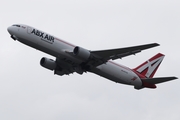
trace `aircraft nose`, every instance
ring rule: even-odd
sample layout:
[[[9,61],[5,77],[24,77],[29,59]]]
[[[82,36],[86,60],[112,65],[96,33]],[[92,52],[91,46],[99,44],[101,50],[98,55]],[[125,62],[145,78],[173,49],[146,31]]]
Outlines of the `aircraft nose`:
[[[7,30],[11,35],[12,33],[12,27],[11,26],[7,28]]]

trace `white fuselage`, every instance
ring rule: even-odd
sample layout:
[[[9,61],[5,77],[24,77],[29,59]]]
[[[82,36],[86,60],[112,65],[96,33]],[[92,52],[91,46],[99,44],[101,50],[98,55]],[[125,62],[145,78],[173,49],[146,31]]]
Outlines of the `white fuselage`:
[[[8,28],[9,33],[15,37],[17,38],[17,40],[27,45],[46,53],[58,58],[63,58],[65,57],[72,62],[79,63],[82,61],[75,57],[71,56],[73,55],[68,54],[73,51],[76,46],[62,40],[58,38],[44,32],[35,28],[26,25],[22,25],[21,23],[21,27],[12,26]],[[131,85],[138,87],[140,87],[142,86],[142,82],[141,80],[135,72],[129,68],[123,66],[115,63],[111,61],[109,61],[104,64],[98,66],[92,69],[90,72],[92,72],[106,78],[111,80],[115,82],[124,84]]]

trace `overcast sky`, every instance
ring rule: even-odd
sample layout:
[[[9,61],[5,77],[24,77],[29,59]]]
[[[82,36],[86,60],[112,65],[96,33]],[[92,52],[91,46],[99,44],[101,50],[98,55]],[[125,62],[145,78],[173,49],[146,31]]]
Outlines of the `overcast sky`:
[[[53,72],[41,67],[38,63],[42,57],[55,58],[29,47],[17,41],[13,41],[7,31],[7,27],[17,23],[26,24],[37,28],[76,45],[81,46],[90,50],[95,50],[116,48],[158,42],[161,46],[144,51],[135,56],[131,56],[115,61],[118,63],[133,68],[137,66],[159,52],[165,54],[166,56],[155,76],[157,77],[166,76],[175,76],[179,77],[180,57],[180,49],[179,45],[180,37],[180,0],[88,0],[45,0],[6,0],[0,3],[0,31],[1,35],[0,54],[1,58],[0,61],[0,119],[3,120],[90,120],[118,120],[123,119],[130,120],[134,119],[145,120],[180,120],[180,81],[176,80],[158,85],[156,90],[149,89],[135,90],[133,87],[115,83],[91,73],[81,75],[75,74],[68,76],[59,76],[53,75]]]

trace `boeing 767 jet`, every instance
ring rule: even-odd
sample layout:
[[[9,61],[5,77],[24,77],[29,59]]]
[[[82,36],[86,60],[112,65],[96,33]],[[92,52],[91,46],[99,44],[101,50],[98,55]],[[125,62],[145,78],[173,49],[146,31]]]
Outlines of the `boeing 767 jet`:
[[[103,50],[91,51],[79,46],[76,46],[72,44],[62,40],[54,36],[32,27],[27,25],[20,24],[16,24],[11,26],[7,29],[10,34],[11,38],[20,42],[24,44],[39,50],[55,57],[56,59],[54,60],[44,57],[40,60],[40,65],[45,68],[54,71],[54,74],[62,76],[63,75],[67,75],[71,74],[75,72],[79,74],[83,74],[85,72],[91,72],[106,78],[112,81],[123,84],[134,86],[135,89],[150,88],[156,88],[156,84],[172,80],[177,79],[177,77],[163,77],[153,78],[153,77],[164,57],[164,55],[160,53],[157,54],[145,62],[133,69],[123,66],[112,61],[113,60],[121,58],[138,53],[146,49],[154,47],[159,46],[159,44],[155,43],[129,47],[114,49]]]

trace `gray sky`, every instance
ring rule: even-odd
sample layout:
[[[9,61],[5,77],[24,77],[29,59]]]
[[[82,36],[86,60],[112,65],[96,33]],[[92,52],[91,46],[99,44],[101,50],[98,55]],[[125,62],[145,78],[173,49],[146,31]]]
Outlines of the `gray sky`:
[[[115,83],[91,73],[81,75],[75,74],[68,76],[54,76],[52,72],[39,66],[39,60],[43,57],[55,58],[46,54],[24,45],[11,39],[7,31],[7,27],[16,23],[26,24],[35,27],[76,45],[92,50],[116,48],[158,42],[161,46],[143,52],[134,56],[130,56],[121,60],[116,60],[117,63],[133,68],[137,66],[154,55],[159,52],[164,53],[166,56],[155,76],[179,76],[180,57],[179,53],[180,27],[180,1],[178,0],[104,0],[52,0],[48,1],[40,0],[6,0],[0,3],[0,16],[1,14],[0,24],[1,42],[0,47],[1,65],[0,74],[0,119],[3,120],[56,120],[95,120],[116,120],[123,119],[130,120],[134,119],[145,120],[150,120],[154,119],[159,120],[180,120],[180,112],[180,95],[179,91],[180,85],[180,81],[178,80],[158,85],[158,88],[154,90],[150,89],[135,90],[132,86],[127,86]]]

